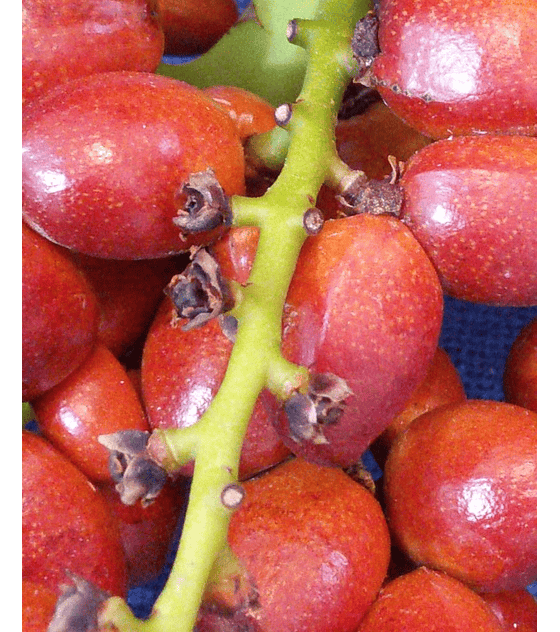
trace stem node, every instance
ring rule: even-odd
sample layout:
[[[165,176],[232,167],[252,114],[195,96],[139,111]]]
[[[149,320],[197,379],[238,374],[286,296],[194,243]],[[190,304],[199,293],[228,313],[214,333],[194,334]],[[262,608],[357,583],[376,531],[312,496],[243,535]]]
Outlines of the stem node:
[[[292,105],[288,103],[285,103],[278,106],[274,112],[274,116],[276,124],[282,127],[286,126],[289,122],[291,120],[293,109]]]
[[[303,225],[307,235],[312,236],[319,234],[324,224],[324,217],[320,209],[316,208],[309,208],[305,213],[303,217]]]
[[[245,496],[244,488],[239,483],[232,483],[225,486],[222,490],[220,497],[222,503],[226,509],[233,510],[238,509],[241,505]]]

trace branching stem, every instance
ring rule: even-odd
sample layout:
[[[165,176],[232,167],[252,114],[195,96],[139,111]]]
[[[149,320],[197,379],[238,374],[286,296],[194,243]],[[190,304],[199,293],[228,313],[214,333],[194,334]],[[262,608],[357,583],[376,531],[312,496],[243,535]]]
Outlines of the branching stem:
[[[345,88],[355,71],[350,42],[357,17],[355,0],[337,0],[335,12],[328,14],[333,1],[326,0],[320,21],[296,20],[297,31],[292,42],[306,49],[309,58],[305,80],[286,127],[289,143],[282,170],[271,188],[260,198],[232,197],[231,204],[235,225],[251,225],[259,227],[259,243],[251,274],[235,312],[238,323],[236,339],[223,382],[211,405],[195,425],[184,429],[159,431],[158,437],[167,455],[161,462],[179,466],[194,458],[195,464],[187,511],[178,550],[170,576],[147,621],[139,621],[131,614],[123,600],[114,598],[107,601],[100,623],[114,626],[122,632],[188,632],[192,631],[209,576],[216,576],[216,561],[227,547],[227,533],[232,510],[221,501],[223,488],[236,482],[241,448],[246,429],[259,393],[266,387],[285,400],[294,389],[307,386],[307,369],[294,365],[283,358],[281,350],[282,318],[285,299],[301,248],[307,236],[303,223],[304,213],[314,205],[320,186],[333,176],[333,165],[340,167],[335,145],[334,126]]]

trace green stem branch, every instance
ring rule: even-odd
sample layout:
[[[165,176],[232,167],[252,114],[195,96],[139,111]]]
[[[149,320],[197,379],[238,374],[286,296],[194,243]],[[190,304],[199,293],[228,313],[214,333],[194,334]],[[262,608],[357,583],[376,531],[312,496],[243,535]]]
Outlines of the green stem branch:
[[[232,510],[221,501],[222,490],[237,479],[240,453],[247,426],[259,393],[266,387],[285,400],[295,388],[304,387],[308,377],[307,369],[294,365],[283,358],[281,350],[282,320],[285,299],[301,248],[307,236],[303,223],[303,214],[314,204],[321,185],[332,176],[333,166],[339,164],[334,137],[334,126],[344,91],[354,71],[350,40],[357,17],[353,0],[337,0],[335,18],[328,19],[332,0],[325,2],[326,12],[319,21],[298,20],[294,43],[305,48],[309,57],[304,83],[288,124],[289,144],[283,168],[275,182],[261,198],[233,197],[231,201],[235,225],[253,225],[259,227],[259,243],[251,274],[235,313],[238,323],[236,339],[222,385],[203,417],[193,426],[184,429],[160,431],[158,436],[169,461],[179,466],[194,458],[195,464],[187,511],[178,550],[170,576],[147,621],[140,621],[133,617],[123,601],[115,598],[108,601],[101,617],[101,624],[112,624],[122,632],[190,632],[193,628],[209,576],[216,577],[216,561],[227,547],[227,533]]]

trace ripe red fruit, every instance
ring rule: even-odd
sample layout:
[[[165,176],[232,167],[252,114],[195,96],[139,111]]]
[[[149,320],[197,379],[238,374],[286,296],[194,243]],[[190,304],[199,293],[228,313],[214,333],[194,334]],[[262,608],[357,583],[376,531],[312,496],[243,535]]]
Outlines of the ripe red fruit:
[[[372,493],[353,480],[340,469],[315,465],[299,459],[293,459],[244,484],[246,494],[240,509],[233,514],[229,532],[229,544],[245,569],[258,594],[258,603],[245,603],[228,616],[202,614],[201,631],[231,629],[224,626],[232,620],[238,625],[231,630],[252,629],[262,632],[352,632],[374,600],[387,571],[390,545],[388,531],[381,508]],[[203,624],[207,616],[214,627]]]
[[[474,6],[457,0],[380,0],[378,44],[381,52],[375,59],[365,81],[377,88],[385,101],[398,116],[425,135],[435,139],[479,133],[536,135],[537,116],[536,67],[537,56],[536,1],[519,2],[515,0],[487,0]]]
[[[202,91],[227,112],[237,126],[242,141],[253,135],[267,132],[274,128],[276,124],[274,115],[275,109],[271,104],[259,96],[251,92],[235,86],[227,86],[219,85],[206,88]]]
[[[23,579],[22,582],[22,632],[46,632],[54,613],[58,597],[57,592],[42,584]]]
[[[405,430],[415,418],[428,411],[443,405],[466,400],[466,395],[460,375],[445,350],[438,347],[430,365],[425,379],[418,387],[402,412],[397,415],[383,432],[374,442],[371,449],[377,463],[383,468],[389,450],[398,435]]]
[[[150,73],[112,72],[83,77],[60,87],[26,107],[23,119],[23,213],[25,221],[53,241],[82,253],[112,259],[160,258],[171,254],[187,251],[192,244],[211,240],[224,230],[220,227],[198,233],[183,241],[172,220],[185,201],[182,189],[191,174],[211,169],[227,195],[244,193],[244,164],[243,149],[234,122],[200,90],[180,81]]]
[[[165,55],[190,55],[204,53],[216,43],[233,25],[236,21],[238,16],[237,3],[233,0],[157,0],[158,14],[161,21],[165,36]]]
[[[537,158],[536,139],[522,136],[472,136],[452,138],[434,143],[419,151],[407,162],[400,182],[405,192],[401,217],[424,248],[437,270],[445,293],[463,300],[496,305],[529,306],[536,304],[537,280],[536,259],[536,216]]]
[[[99,311],[96,296],[84,276],[69,257],[65,250],[51,243],[24,224],[22,232],[22,400],[26,401],[37,397],[62,381],[83,362],[91,351],[95,342],[99,317]]]
[[[164,289],[173,275],[185,268],[184,257],[177,257],[154,260],[127,261],[106,259],[73,253],[73,259],[85,275],[95,291],[100,309],[100,319],[97,337],[103,343],[119,358],[136,343],[147,330],[164,295]]]
[[[398,118],[390,108],[381,101],[376,101],[363,113],[338,122],[335,129],[337,149],[341,158],[353,169],[362,170],[370,178],[380,179],[391,174],[391,166],[388,160],[388,156],[393,156],[399,161],[405,161],[417,151],[431,143],[431,139],[425,137]]]
[[[115,517],[120,531],[127,565],[128,587],[135,587],[154,580],[163,570],[180,519],[183,513],[186,490],[183,480],[173,481],[169,478],[156,498],[146,507],[139,500],[133,505],[124,505],[113,485],[103,485],[99,488]]]
[[[75,464],[92,482],[112,482],[108,464],[109,452],[96,438],[100,435],[109,434],[122,430],[132,430],[149,431],[149,426],[140,399],[124,368],[104,344],[98,343],[83,364],[63,381],[32,402],[39,427],[43,435]]]
[[[189,426],[197,422],[211,402],[222,382],[233,345],[222,331],[216,319],[199,328],[184,331],[174,317],[176,309],[167,297],[162,304],[148,332],[142,358],[141,377],[143,399],[151,428],[177,428]],[[239,476],[244,479],[285,459],[290,453],[273,427],[272,422],[277,417],[280,406],[272,394],[264,389],[258,398],[245,436],[241,457]],[[193,466],[191,462],[182,472],[191,475]]]
[[[232,280],[242,285],[246,284],[250,275],[257,249],[259,234],[259,229],[255,227],[234,227],[226,235],[215,242],[211,245],[210,250],[212,254],[218,263],[221,275],[226,279]]]
[[[522,329],[514,341],[507,357],[503,377],[503,388],[506,401],[537,412],[537,319],[535,318]]]
[[[514,405],[495,401],[470,400],[440,407],[424,414],[413,421],[405,432],[398,436],[390,451],[385,467],[385,491],[386,514],[395,543],[414,561],[448,573],[480,592],[496,592],[522,588],[536,579],[536,413]]]
[[[22,63],[23,103],[29,102],[56,86],[81,76],[102,72],[121,70],[154,72],[160,62],[163,52],[164,40],[163,31],[155,13],[153,0],[59,0],[55,3],[44,0],[23,0],[22,13]]]
[[[458,580],[439,572],[422,567],[397,578],[386,584],[381,591],[377,599],[356,632],[503,632],[503,628],[494,613],[481,597]]]
[[[327,443],[317,438],[294,440],[288,417],[282,413],[275,424],[285,443],[295,454],[320,463],[353,466],[372,442],[404,407],[414,391],[425,377],[437,345],[443,309],[441,288],[435,272],[425,253],[407,228],[394,217],[359,215],[349,218],[327,221],[318,236],[308,238],[302,250],[286,301],[284,320],[283,349],[289,360],[308,367],[317,373],[332,373],[345,380],[353,393],[337,423],[320,426]],[[232,230],[211,247],[224,278],[232,278],[243,285],[247,280],[256,250],[259,230],[248,228]]]
[[[289,448],[297,455],[322,463],[349,466],[356,462],[372,442],[403,409],[415,390],[425,378],[437,346],[443,311],[441,287],[433,267],[425,253],[406,226],[393,217],[364,215],[327,221],[319,235],[308,238],[303,247],[287,297],[284,318],[283,349],[289,360],[309,367],[314,373],[331,373],[345,380],[352,393],[338,422],[320,427],[326,443],[319,438],[295,440],[286,415],[279,416],[279,430]]]
[[[232,118],[237,127],[240,138],[245,148],[245,155],[246,195],[250,197],[257,197],[263,195],[270,186],[277,176],[277,172],[268,166],[263,165],[262,159],[255,155],[247,141],[254,135],[264,133],[273,129],[276,125],[274,107],[259,96],[251,92],[235,86],[218,85],[205,88],[203,92],[207,95]]]
[[[489,605],[501,623],[503,628],[507,632],[537,632],[537,602],[529,592],[525,589],[510,591],[496,593],[491,593],[481,594],[482,597]]]
[[[117,526],[105,500],[83,473],[43,438],[28,431],[22,431],[22,535],[23,541],[22,578],[45,585],[57,593],[60,585],[68,583],[67,570],[113,595],[123,597],[126,593],[127,580],[124,554]]]

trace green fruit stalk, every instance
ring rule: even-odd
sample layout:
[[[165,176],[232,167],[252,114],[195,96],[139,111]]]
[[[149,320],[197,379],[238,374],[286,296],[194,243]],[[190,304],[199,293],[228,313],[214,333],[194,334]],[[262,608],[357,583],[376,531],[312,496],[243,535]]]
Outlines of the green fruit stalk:
[[[296,17],[309,10],[310,19],[297,18],[289,21],[287,46],[305,53],[305,70],[299,94],[291,105],[281,105],[277,111],[279,122],[286,131],[288,140],[283,168],[275,183],[259,198],[235,196],[230,200],[234,226],[258,226],[259,246],[248,284],[239,290],[234,309],[230,313],[238,320],[236,338],[226,374],[218,393],[200,421],[188,428],[156,430],[149,439],[149,450],[167,471],[175,471],[193,458],[195,463],[187,511],[181,538],[171,574],[148,619],[141,622],[133,615],[123,599],[113,597],[107,601],[100,616],[100,628],[113,626],[122,632],[190,632],[193,628],[204,593],[212,583],[227,580],[237,563],[227,545],[227,534],[231,516],[243,497],[237,478],[240,453],[246,429],[257,397],[265,387],[284,401],[296,390],[305,392],[309,378],[308,369],[286,361],[281,352],[281,328],[284,303],[301,248],[308,234],[304,219],[308,210],[313,208],[321,185],[325,182],[341,188],[355,175],[338,157],[335,146],[334,127],[345,88],[357,71],[351,44],[356,23],[368,11],[369,3],[362,0],[314,0],[285,3],[254,2],[268,17],[278,3],[293,10]],[[174,76],[188,81],[187,73],[177,70]],[[279,33],[266,31],[266,36],[275,39]],[[286,39],[286,22],[281,28]]]

